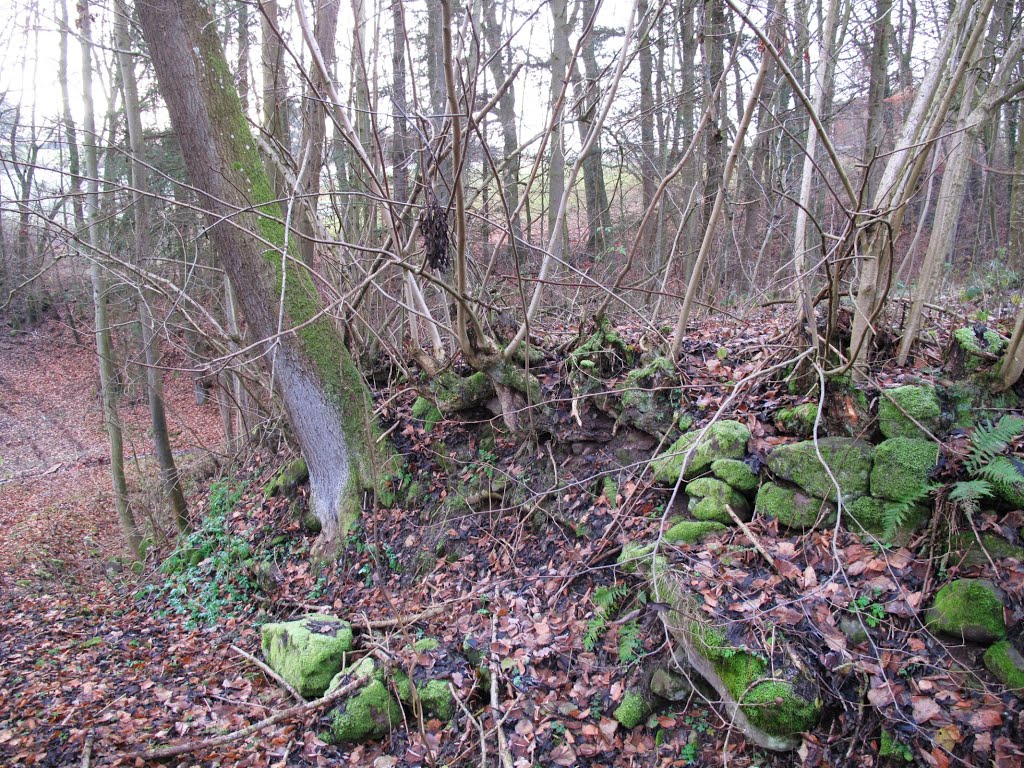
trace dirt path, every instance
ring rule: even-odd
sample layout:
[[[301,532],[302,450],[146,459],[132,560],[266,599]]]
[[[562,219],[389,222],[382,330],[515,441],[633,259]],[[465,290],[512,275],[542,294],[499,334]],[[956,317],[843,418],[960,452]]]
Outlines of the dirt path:
[[[0,339],[0,532],[0,587],[28,579],[79,580],[98,563],[125,553],[112,502],[108,448],[97,394],[98,380],[93,350],[79,346],[57,327],[49,325],[35,332]],[[169,424],[175,451],[189,451],[201,446],[217,447],[221,437],[216,405],[195,406],[189,376],[171,373],[165,379]],[[126,461],[134,485],[144,480],[152,447],[147,434],[149,415],[141,388],[130,383],[120,409],[125,435]]]

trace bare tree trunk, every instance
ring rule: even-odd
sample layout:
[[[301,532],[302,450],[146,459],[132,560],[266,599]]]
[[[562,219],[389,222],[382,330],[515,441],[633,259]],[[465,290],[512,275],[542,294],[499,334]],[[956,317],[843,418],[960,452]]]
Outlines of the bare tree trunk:
[[[566,235],[563,222],[559,221],[558,203],[562,198],[565,187],[565,139],[562,120],[558,119],[554,121],[550,137],[550,153],[548,195],[548,235],[563,241],[563,252]],[[566,81],[571,53],[569,41],[570,26],[567,0],[551,0],[550,5],[553,28],[553,46],[551,60],[550,100],[553,110],[559,100]],[[560,268],[559,264],[555,264],[556,275]]]
[[[352,359],[323,307],[308,271],[301,264],[295,248],[287,249],[279,210],[264,167],[246,123],[209,12],[196,0],[148,0],[138,3],[138,12],[157,76],[192,182],[200,192],[200,203],[208,213],[211,236],[225,270],[237,292],[251,334],[274,359],[274,382],[294,435],[309,466],[313,496],[311,508],[324,527],[318,547],[325,554],[352,525],[360,510],[362,491],[373,487],[376,476],[370,395]],[[278,312],[282,307],[289,325],[278,336]]]
[[[399,208],[409,200],[409,149],[408,122],[406,118],[408,111],[406,49],[408,44],[403,3],[398,0],[393,0],[392,5],[393,44],[392,53],[392,98],[394,113],[394,122],[391,153],[391,160],[393,171],[392,194]]]
[[[284,65],[284,48],[279,27],[279,10],[277,0],[260,0],[262,39],[261,53],[263,112],[263,127],[273,151],[280,157],[289,156],[291,146],[287,75]],[[267,164],[267,172],[276,200],[282,200],[289,195],[290,189],[276,161]]]
[[[607,233],[612,226],[605,180],[601,142],[599,136],[583,162],[583,174],[587,213],[588,231],[587,250],[599,253],[605,249]],[[581,82],[578,67],[574,67],[573,77],[579,113],[578,122],[581,142],[586,141],[600,102],[598,85],[601,74],[597,64],[594,41],[593,18],[597,8],[594,0],[582,0],[579,6],[584,24],[589,28],[582,46],[581,57],[583,61],[585,81]],[[649,61],[651,55],[648,48],[647,55]],[[641,62],[644,54],[641,48]]]
[[[656,152],[654,136],[654,127],[653,62],[651,47],[651,32],[654,20],[651,16],[647,0],[641,0],[637,7],[644,24],[638,51],[640,77],[639,85],[640,95],[640,126],[641,130],[640,159],[642,182],[642,199],[643,209],[647,210],[653,200],[657,185],[656,180],[657,167],[655,162]],[[650,254],[653,248],[655,229],[649,227],[643,248]]]
[[[881,146],[885,127],[883,118],[885,110],[885,100],[888,90],[888,70],[891,29],[892,0],[877,0],[873,24],[873,38],[868,91],[868,118],[865,141],[864,161],[866,168],[866,182],[864,188],[864,198],[871,201],[874,197],[881,170],[881,163],[873,160],[882,150]]]
[[[149,181],[146,166],[143,160],[144,146],[137,84],[131,51],[132,43],[128,31],[128,16],[130,12],[123,0],[118,0],[115,12],[115,31],[118,51],[117,55],[123,94],[131,155],[131,167],[135,261],[141,266],[149,251],[147,200]],[[151,420],[152,435],[165,497],[170,504],[179,532],[189,529],[188,512],[169,438],[163,394],[163,378],[160,362],[159,342],[155,333],[152,314],[144,288],[139,303],[148,398]]]
[[[123,438],[117,408],[117,401],[114,385],[115,374],[112,343],[106,303],[106,286],[101,265],[96,255],[99,250],[99,231],[97,218],[99,207],[98,136],[95,123],[92,84],[91,38],[92,24],[88,0],[78,0],[79,25],[82,60],[84,127],[86,138],[86,174],[88,181],[85,210],[88,244],[93,251],[91,263],[91,276],[94,302],[96,343],[105,425],[110,445],[111,475],[115,505],[121,527],[133,556],[139,559],[141,552],[141,537],[129,504],[124,467]]]

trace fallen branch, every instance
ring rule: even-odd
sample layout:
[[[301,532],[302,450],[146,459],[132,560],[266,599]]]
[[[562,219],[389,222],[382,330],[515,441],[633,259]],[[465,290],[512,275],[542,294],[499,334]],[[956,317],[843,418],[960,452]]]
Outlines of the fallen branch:
[[[776,562],[763,546],[760,541],[752,531],[739,517],[728,503],[725,507],[728,513],[733,520],[740,528],[747,538],[773,569],[777,570]]]
[[[318,699],[287,709],[246,727],[224,735],[204,740],[150,750],[138,751],[127,755],[145,760],[161,760],[205,749],[212,749],[246,737],[280,722],[318,710],[347,696],[368,680],[369,673],[356,677],[331,693]]]
[[[496,723],[498,756],[500,765],[504,768],[512,768],[514,763],[502,726],[505,717],[499,717],[501,713],[499,698],[499,666],[496,655],[492,650],[489,660],[489,664],[491,676],[491,702],[492,716]],[[497,638],[497,612],[492,613],[491,642],[493,649]],[[496,588],[494,598],[496,604],[498,596],[498,592]]]
[[[276,682],[283,688],[299,703],[305,703],[305,699],[301,695],[291,684],[270,667],[260,660],[242,649],[234,645],[230,645],[231,649],[261,669],[265,674]]]

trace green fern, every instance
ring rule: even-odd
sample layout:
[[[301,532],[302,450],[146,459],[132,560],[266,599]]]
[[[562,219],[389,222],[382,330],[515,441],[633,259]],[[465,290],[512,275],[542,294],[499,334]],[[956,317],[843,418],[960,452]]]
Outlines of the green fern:
[[[980,424],[974,428],[971,438],[970,454],[965,467],[971,476],[982,475],[993,460],[1004,452],[1011,441],[1024,431],[1024,418],[1018,416],[1004,415],[995,425],[990,422]],[[1019,477],[1014,477],[1011,482],[1019,481]]]
[[[627,664],[634,662],[638,658],[642,645],[642,641],[640,637],[640,626],[638,622],[634,620],[624,623],[619,627],[618,638],[618,655],[620,663]]]
[[[884,529],[883,536],[888,541],[892,539],[896,531],[904,525],[913,509],[920,503],[926,500],[934,491],[938,490],[941,486],[934,484],[928,484],[923,487],[911,498],[902,502],[890,502],[885,504],[883,508],[883,521]]]
[[[626,584],[618,584],[610,587],[600,586],[594,592],[592,600],[597,608],[594,617],[589,619],[583,640],[583,646],[586,651],[591,652],[597,647],[601,637],[607,629],[610,617],[614,615],[621,602],[628,592]]]

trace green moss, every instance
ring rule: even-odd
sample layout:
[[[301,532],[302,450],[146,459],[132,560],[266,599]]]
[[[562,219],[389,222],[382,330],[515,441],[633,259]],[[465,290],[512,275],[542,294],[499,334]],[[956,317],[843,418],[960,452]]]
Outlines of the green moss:
[[[673,427],[681,393],[678,373],[673,362],[664,357],[656,357],[643,367],[627,373],[621,392],[620,403],[622,410],[620,419],[634,425],[651,434],[662,435]]]
[[[648,699],[639,693],[630,691],[626,693],[618,706],[613,713],[614,718],[627,729],[631,729],[644,722],[653,710],[651,704]]]
[[[770,470],[778,477],[798,485],[809,494],[835,502],[838,498],[837,488],[825,465],[838,483],[846,501],[867,494],[874,448],[864,441],[842,437],[827,437],[816,441],[805,441],[777,447],[768,454],[767,463]]]
[[[442,720],[449,720],[454,716],[456,704],[446,679],[428,679],[416,684],[416,692],[423,714],[428,717],[435,717]],[[394,676],[395,686],[401,701],[409,706],[413,705],[408,674],[403,671],[397,671]]]
[[[1005,637],[1006,629],[1003,614],[1003,603],[996,587],[989,581],[973,579],[960,579],[945,586],[936,594],[933,606],[927,612],[927,624],[929,629],[957,638],[977,642],[990,642]]]
[[[484,372],[476,372],[465,378],[451,372],[445,372],[438,377],[433,385],[436,404],[442,414],[450,415],[458,411],[477,406],[494,396],[495,392],[492,382]]]
[[[280,495],[289,496],[301,485],[307,482],[309,478],[308,466],[302,457],[297,457],[283,466],[267,484],[264,489],[264,495],[268,498]]]
[[[924,439],[928,436],[912,420],[919,422],[925,429],[934,434],[939,430],[942,413],[937,393],[933,386],[915,385],[907,385],[881,392],[879,400],[879,427],[883,435],[887,438],[903,437]]]
[[[874,462],[870,477],[870,489],[873,496],[901,502],[916,502],[922,500],[927,494],[930,488],[929,475],[934,468],[938,458],[938,445],[932,441],[901,437],[896,437],[884,441],[875,448]]]
[[[1011,558],[1024,562],[1024,547],[1018,546],[1007,541],[997,534],[985,531],[978,534],[981,541],[980,546],[973,532],[962,533],[954,536],[950,544],[950,554],[954,562],[962,561],[964,565],[975,566],[983,566],[988,565],[988,556],[995,560]]]
[[[746,452],[746,445],[750,438],[749,428],[737,421],[720,421],[711,425],[704,437],[698,442],[702,430],[698,429],[684,434],[660,457],[652,463],[655,480],[661,484],[675,485],[682,470],[684,479],[691,479],[707,471],[717,459],[740,459]],[[690,454],[688,464],[683,472],[683,461]]]
[[[789,682],[772,680],[758,684],[740,699],[744,711],[754,725],[767,732],[777,736],[794,735],[808,730],[817,722],[820,712],[820,702],[806,700],[795,693],[793,685]]]
[[[413,646],[414,650],[418,653],[423,653],[436,650],[440,647],[437,638],[425,637],[416,641]]]
[[[320,737],[332,744],[354,743],[383,738],[397,725],[402,722],[401,708],[389,691],[381,671],[371,657],[365,657],[353,666],[335,676],[327,692],[347,683],[354,676],[366,676],[369,682],[331,711],[329,730]]]
[[[433,402],[423,397],[419,397],[413,402],[411,415],[416,420],[422,422],[425,431],[429,432],[444,418]]]
[[[674,524],[665,532],[664,540],[671,544],[693,544],[698,542],[710,535],[728,530],[727,526],[721,523],[712,521],[694,521],[684,520]]]
[[[262,651],[269,666],[284,678],[305,698],[320,697],[328,687],[332,679],[343,667],[345,655],[353,649],[353,634],[350,624],[328,615],[313,614],[296,621],[265,624],[261,629]]]
[[[1024,658],[1009,641],[1003,640],[992,645],[984,655],[984,662],[987,669],[1004,685],[1013,690],[1024,690]]]
[[[712,463],[711,470],[715,477],[725,482],[734,489],[744,492],[756,489],[759,481],[757,476],[754,472],[745,462],[735,459],[719,459]]]
[[[745,520],[750,516],[750,506],[746,498],[726,483],[715,478],[703,477],[692,481],[686,485],[685,491],[690,500],[690,511],[696,520],[710,520],[730,524],[734,521],[725,507],[730,507],[737,516]]]
[[[808,438],[812,436],[819,409],[817,403],[806,403],[790,408],[780,409],[774,417],[783,430],[800,438]]]
[[[953,334],[954,341],[964,353],[964,367],[969,372],[973,372],[988,364],[987,360],[977,353],[984,352],[997,356],[1001,354],[1007,345],[1007,341],[994,331],[987,329],[983,332],[980,340],[973,327],[965,327],[956,330]]]
[[[625,544],[616,562],[627,573],[648,572],[652,566],[652,554],[655,548],[654,543],[641,544],[633,542]],[[667,566],[667,561],[664,555],[658,554],[655,559],[653,565],[656,571]]]
[[[893,545],[902,546],[908,543],[914,532],[928,519],[929,511],[926,507],[915,505],[907,509],[905,504],[866,496],[857,499],[847,506],[845,510],[854,523],[850,528],[855,531],[862,529],[876,537]],[[887,532],[887,521],[902,516],[904,523]]]
[[[886,758],[902,759],[906,762],[914,762],[913,754],[909,746],[899,741],[887,730],[883,729],[881,735],[879,753],[879,757]]]
[[[755,512],[764,517],[776,519],[785,527],[800,530],[804,530],[814,526],[820,516],[824,513],[824,525],[832,525],[836,518],[836,506],[830,502],[804,493],[801,489],[783,486],[773,482],[767,482],[762,485],[758,492],[755,502]]]

